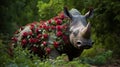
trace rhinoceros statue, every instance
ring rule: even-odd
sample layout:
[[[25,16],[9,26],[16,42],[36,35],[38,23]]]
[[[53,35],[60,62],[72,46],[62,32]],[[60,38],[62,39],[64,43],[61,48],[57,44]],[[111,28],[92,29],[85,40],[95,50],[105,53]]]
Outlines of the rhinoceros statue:
[[[68,10],[65,6],[63,12],[61,12],[58,16],[54,17],[49,20],[45,21],[35,22],[25,25],[27,26],[22,27],[18,30],[16,31],[14,36],[12,38],[12,44],[15,48],[16,45],[20,45],[24,48],[28,48],[32,52],[35,54],[36,54],[42,59],[47,58],[54,59],[58,56],[64,53],[65,54],[67,55],[70,61],[79,56],[80,56],[84,49],[88,49],[91,48],[93,43],[91,39],[91,25],[88,21],[87,23],[87,19],[93,15],[93,9],[90,9],[85,15],[81,15],[81,13],[76,9],[71,9],[69,12]]]

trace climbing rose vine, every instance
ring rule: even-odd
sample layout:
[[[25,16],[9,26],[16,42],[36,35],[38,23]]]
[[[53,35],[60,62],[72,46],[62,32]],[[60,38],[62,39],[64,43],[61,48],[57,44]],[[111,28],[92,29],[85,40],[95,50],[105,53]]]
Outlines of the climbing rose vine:
[[[67,33],[68,29],[67,31],[69,25],[68,20],[68,18],[63,15],[65,14],[61,13],[59,15],[47,21],[35,22],[29,24],[24,27],[22,27],[18,30],[16,31],[14,36],[12,37],[12,41],[15,45],[20,44],[22,47],[26,48],[26,47],[32,51],[32,52],[36,53],[40,53],[42,49],[44,51],[46,55],[50,53],[52,49],[56,49],[59,50],[63,49],[63,46],[68,44],[69,43],[68,38],[68,31]],[[21,39],[19,39],[19,36],[21,32],[22,31],[27,27],[29,26],[29,31],[24,31],[22,34]]]

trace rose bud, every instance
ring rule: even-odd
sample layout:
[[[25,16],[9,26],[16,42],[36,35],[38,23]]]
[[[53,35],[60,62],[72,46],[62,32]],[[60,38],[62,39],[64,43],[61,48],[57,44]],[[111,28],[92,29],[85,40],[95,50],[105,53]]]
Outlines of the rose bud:
[[[57,28],[55,26],[51,26],[51,29],[55,30],[53,29]]]
[[[64,14],[61,14],[60,17],[62,20],[65,18]]]
[[[51,20],[48,20],[48,23],[51,24]]]
[[[34,52],[37,52],[38,50],[38,48],[34,46],[33,46],[31,50]]]
[[[47,47],[46,49],[46,53],[49,54],[50,54],[51,50],[51,48]]]
[[[42,25],[40,25],[39,28],[42,28]]]
[[[29,43],[34,43],[34,39],[32,38],[30,38],[29,41]]]
[[[35,38],[33,39],[34,43],[37,43],[39,40]]]
[[[34,34],[32,32],[32,31],[27,34],[31,35]]]
[[[62,26],[58,25],[56,27],[57,31],[61,31],[62,30]]]
[[[45,29],[46,27],[46,25],[41,26]]]
[[[47,42],[45,41],[44,40],[42,44],[45,46],[47,45]]]
[[[58,17],[54,17],[55,22],[57,19],[58,21]]]
[[[31,31],[32,30],[34,29],[34,25],[32,23],[30,26]]]
[[[53,44],[56,49],[59,45],[59,43],[58,42],[54,42],[54,44]]]
[[[57,25],[58,25],[62,24],[62,20],[58,19],[56,20],[55,20]]]
[[[27,32],[23,32],[22,36],[26,37],[28,34]]]
[[[68,37],[64,35],[63,34],[63,38],[62,36],[64,42],[67,44],[68,42]]]
[[[23,39],[22,42],[22,46],[26,45],[27,44],[27,40],[25,39]]]
[[[63,37],[62,37],[65,42],[68,38],[67,36],[63,35]]]
[[[37,33],[39,33],[39,28],[38,28],[34,31]]]
[[[43,34],[44,39],[45,38],[48,38],[48,34]]]
[[[12,37],[12,40],[13,42],[17,42],[18,39],[16,37]]]
[[[59,31],[55,34],[59,37],[60,35],[61,37],[63,33],[60,31]]]
[[[47,32],[49,30],[49,26],[46,26],[45,30],[46,28]]]
[[[42,36],[42,34],[38,34],[37,37],[39,40]]]

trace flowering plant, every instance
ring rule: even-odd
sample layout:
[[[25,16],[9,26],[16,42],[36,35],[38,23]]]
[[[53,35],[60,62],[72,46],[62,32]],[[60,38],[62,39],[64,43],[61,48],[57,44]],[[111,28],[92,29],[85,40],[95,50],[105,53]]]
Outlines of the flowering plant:
[[[47,21],[41,21],[39,24],[38,22],[34,22],[30,24],[26,25],[28,26],[23,27],[19,30],[18,30],[14,33],[16,34],[12,39],[13,43],[20,44],[25,48],[26,47],[35,53],[41,54],[39,53],[42,51],[44,51],[46,55],[49,54],[52,49],[62,50],[64,45],[69,43],[68,36],[68,31],[67,33],[68,29],[67,31],[69,25],[67,17],[65,17],[63,13],[60,13],[59,15]],[[26,27],[30,28],[28,30],[30,31],[23,31]],[[22,39],[19,39],[20,35],[22,35],[21,38]]]

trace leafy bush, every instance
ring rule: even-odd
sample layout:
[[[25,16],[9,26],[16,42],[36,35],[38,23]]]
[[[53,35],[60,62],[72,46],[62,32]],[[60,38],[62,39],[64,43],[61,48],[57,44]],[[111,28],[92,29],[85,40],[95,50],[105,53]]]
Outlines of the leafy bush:
[[[101,45],[95,45],[97,44],[93,45],[93,47],[89,49],[82,51],[84,52],[80,55],[83,57],[93,57],[97,55],[98,54],[105,52],[105,48]]]
[[[55,16],[60,12],[61,12],[62,8],[63,10],[64,5],[64,1],[62,0],[51,0],[47,1],[41,0],[39,2],[38,0],[38,5],[37,6],[39,10],[38,10],[40,18],[40,20],[47,20]]]
[[[0,41],[0,56],[1,54],[0,59],[0,67],[2,67],[6,65],[6,62],[9,62],[10,58],[7,52],[7,48],[6,45],[3,44],[1,38]]]
[[[40,58],[30,53],[29,52],[27,49],[24,49],[20,46],[16,46],[18,47],[14,48],[13,53],[14,53],[13,57],[10,57],[5,51],[3,55],[1,52],[2,56],[0,58],[1,58],[1,62],[0,60],[1,65],[0,66],[3,67],[27,67],[25,66],[32,67],[38,67],[36,66],[41,67],[51,67],[55,66],[59,67],[64,66],[62,67],[66,66],[64,67],[71,67],[69,66],[74,67],[74,66],[77,67],[81,66],[84,67],[90,67],[90,65],[88,64],[82,64],[78,61],[74,61],[68,62],[63,59],[63,58],[67,56],[65,55],[63,55],[54,60],[47,59],[43,61],[40,61]]]
[[[0,11],[1,14],[0,15],[1,16],[0,23],[1,27],[0,25],[0,33],[7,33],[12,34],[16,29],[17,28],[22,25],[26,25],[24,24],[34,21],[38,21],[39,16],[38,15],[38,8],[36,8],[37,2],[39,1],[35,0],[29,0],[31,1],[25,0],[10,0],[12,1],[6,0],[5,1],[3,0],[1,1],[0,2],[1,2],[0,7],[1,8]]]
[[[28,48],[24,49],[19,45],[15,46],[17,47],[13,49],[13,56],[11,56],[8,54],[8,50],[6,46],[7,46],[9,45],[4,45],[2,42],[2,40],[0,40],[0,56],[1,54],[0,59],[1,59],[0,62],[0,66],[3,67],[27,67],[25,66],[32,67],[38,67],[36,66],[41,67],[54,67],[52,66],[59,67],[90,67],[91,63],[93,65],[102,65],[106,63],[108,62],[106,61],[111,61],[112,57],[112,51],[108,50],[110,51],[104,51],[99,53],[99,50],[96,56],[95,54],[93,57],[88,57],[87,54],[83,55],[79,58],[77,58],[72,61],[68,61],[68,59],[67,55],[62,54],[64,55],[58,57],[54,60],[48,59],[44,59],[42,62],[40,59],[37,55],[32,54],[34,53],[29,53],[31,52],[27,49]]]
[[[104,65],[105,64],[112,59],[112,51],[108,50],[109,51],[103,52],[101,53],[92,58],[90,57],[82,57],[81,60],[82,63],[88,63],[94,65]]]

